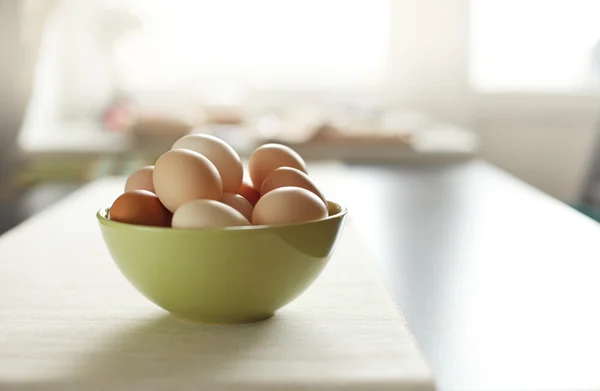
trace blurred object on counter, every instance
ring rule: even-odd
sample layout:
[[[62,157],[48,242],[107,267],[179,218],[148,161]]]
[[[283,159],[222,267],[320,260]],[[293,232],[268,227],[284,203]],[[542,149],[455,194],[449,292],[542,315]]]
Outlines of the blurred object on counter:
[[[206,106],[204,109],[204,123],[208,124],[229,125],[241,125],[245,120],[245,115],[242,109],[234,106]]]
[[[275,139],[291,143],[300,143],[308,141],[318,129],[327,119],[326,109],[320,106],[298,105],[293,107],[281,108],[267,108],[253,118],[249,120],[249,126],[253,129],[257,138],[261,140],[268,140]]]
[[[406,132],[380,132],[381,128],[372,132],[364,131],[357,131],[351,128],[339,127],[326,123],[318,128],[304,144],[309,145],[315,145],[336,147],[349,146],[358,146],[362,147],[395,144],[393,145],[410,147],[412,133]]]
[[[193,126],[192,124],[182,119],[172,116],[156,114],[142,114],[132,121],[128,131],[133,135],[139,137],[143,137],[147,136],[154,137],[165,137],[177,139],[189,133]]]
[[[343,107],[315,108],[304,107],[280,112],[269,111],[258,118],[254,123],[257,135],[256,144],[271,142],[284,144],[293,148],[303,155],[313,159],[330,158],[342,159],[348,161],[395,161],[418,157],[466,158],[476,154],[479,146],[479,141],[475,134],[465,129],[437,122],[427,116],[420,113],[379,108],[375,106],[348,106]]]
[[[205,123],[195,127],[189,132],[193,134],[200,134],[198,133],[209,134],[218,137],[223,140],[231,146],[237,151],[243,155],[247,154],[252,150],[255,145],[255,134],[251,132],[249,128],[243,125]]]
[[[430,121],[426,116],[416,113],[388,110],[373,108],[349,106],[341,110],[334,107],[325,108],[313,107],[297,107],[281,112],[269,112],[259,117],[254,126],[257,130],[258,137],[262,139],[293,144],[317,144],[322,145],[333,144],[337,146],[350,145],[374,145],[394,143],[408,146],[414,133],[424,128]]]
[[[151,154],[157,154],[169,149],[176,140],[190,133],[194,126],[194,124],[182,118],[172,115],[166,115],[154,113],[145,113],[143,114],[138,114],[129,127],[127,131],[131,134],[132,138],[133,149],[136,153]]]
[[[101,125],[107,130],[113,132],[123,132],[128,130],[132,123],[134,115],[134,108],[131,100],[124,97],[118,97],[101,113]]]

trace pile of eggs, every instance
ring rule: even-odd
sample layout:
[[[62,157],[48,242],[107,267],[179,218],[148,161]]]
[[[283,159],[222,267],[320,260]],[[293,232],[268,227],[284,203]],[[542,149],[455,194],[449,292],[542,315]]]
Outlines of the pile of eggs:
[[[306,164],[300,155],[289,147],[278,144],[264,144],[253,151],[248,161],[247,176],[238,153],[222,139],[206,134],[190,134],[181,138],[174,143],[171,149],[160,156],[153,166],[144,166],[135,171],[127,178],[124,191],[112,204],[108,215],[111,220],[140,225],[180,228],[196,228],[259,225],[276,225],[318,220],[328,216],[327,201],[307,172]]]

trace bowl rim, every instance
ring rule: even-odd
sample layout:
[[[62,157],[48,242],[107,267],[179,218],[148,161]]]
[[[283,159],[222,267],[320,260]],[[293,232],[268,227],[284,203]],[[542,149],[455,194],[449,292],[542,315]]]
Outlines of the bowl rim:
[[[127,227],[140,230],[144,230],[160,232],[162,231],[175,232],[173,231],[182,232],[186,231],[191,232],[235,232],[265,230],[279,228],[306,226],[317,224],[327,221],[343,218],[348,212],[347,207],[335,202],[327,200],[329,208],[333,207],[338,209],[339,211],[324,218],[319,220],[314,220],[296,223],[271,225],[255,225],[241,226],[219,227],[191,228],[178,228],[140,225],[110,220],[108,217],[111,206],[100,208],[96,213],[96,218],[102,225],[110,227]]]

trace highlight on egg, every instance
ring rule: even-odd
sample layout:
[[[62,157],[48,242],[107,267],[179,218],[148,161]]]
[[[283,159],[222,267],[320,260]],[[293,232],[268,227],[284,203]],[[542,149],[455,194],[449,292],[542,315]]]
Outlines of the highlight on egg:
[[[125,192],[133,190],[146,190],[155,193],[153,182],[153,175],[154,165],[147,165],[149,166],[144,166],[137,169],[129,175],[126,181],[124,189]]]
[[[303,172],[294,168],[288,167],[280,167],[269,173],[263,182],[260,193],[262,197],[269,192],[278,188],[288,186],[304,188],[318,196],[324,203],[327,207],[327,202],[325,197],[311,178]]]
[[[300,155],[290,147],[284,145],[273,143],[269,143],[261,146],[254,150],[249,159],[248,164],[248,170],[254,189],[261,189],[263,182],[269,173],[278,168],[283,167],[289,167],[297,169],[307,174],[307,169],[306,164]]]
[[[297,223],[322,219],[328,216],[328,210],[320,198],[312,192],[302,188],[289,186],[276,189],[269,192],[260,199],[254,208],[252,219],[252,223],[256,225],[276,225]]]
[[[191,134],[178,139],[173,145],[171,149],[188,149],[200,153],[211,161],[217,169],[221,177],[224,192],[230,192],[235,193],[240,187],[243,177],[243,166],[240,158],[237,152],[231,146],[221,139],[212,135],[204,134]]]
[[[172,224],[173,228],[202,228],[219,227],[242,226],[250,225],[250,222],[241,213],[230,206],[220,202],[212,200],[193,200],[182,205],[177,209],[173,215]]]
[[[221,178],[215,166],[208,158],[197,152],[185,149],[173,149],[162,154],[156,161],[153,176],[153,183],[157,195],[166,208],[173,212],[180,206],[187,202],[198,199],[209,199],[218,201],[222,198],[223,190]]]

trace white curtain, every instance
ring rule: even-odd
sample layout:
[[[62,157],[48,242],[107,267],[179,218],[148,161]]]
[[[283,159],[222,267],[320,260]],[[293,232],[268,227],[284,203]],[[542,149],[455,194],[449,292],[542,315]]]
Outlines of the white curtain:
[[[37,57],[46,19],[55,4],[54,0],[0,0],[0,190],[6,188],[18,154],[16,143],[18,133],[23,121],[31,91]]]

